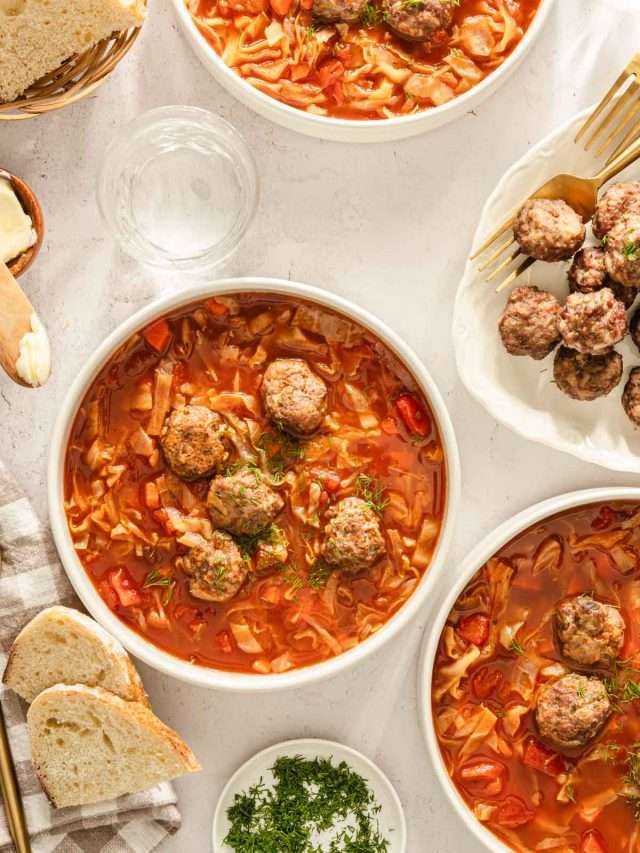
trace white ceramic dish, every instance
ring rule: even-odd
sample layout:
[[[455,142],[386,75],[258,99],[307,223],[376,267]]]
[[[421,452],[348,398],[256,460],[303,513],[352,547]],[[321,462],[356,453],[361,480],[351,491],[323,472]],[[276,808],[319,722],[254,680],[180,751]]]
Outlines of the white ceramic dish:
[[[275,279],[259,278],[226,279],[190,287],[155,301],[131,317],[114,331],[97,349],[80,371],[65,398],[52,437],[48,470],[48,499],[51,527],[61,560],[77,593],[92,616],[117,638],[134,655],[156,669],[187,682],[210,688],[257,692],[296,687],[334,675],[374,653],[412,620],[428,600],[441,574],[453,531],[460,491],[460,466],[455,434],[441,394],[427,370],[408,346],[382,322],[366,311],[331,293],[314,287]],[[114,615],[98,594],[77,556],[69,533],[63,506],[64,464],[68,436],[79,405],[92,381],[113,352],[136,331],[177,308],[214,294],[261,291],[302,297],[342,312],[369,329],[397,354],[414,376],[428,399],[440,432],[446,457],[448,485],[441,535],[429,570],[409,600],[383,628],[361,644],[337,657],[313,666],[281,674],[265,676],[228,672],[190,664],[161,650],[130,629]]]
[[[626,487],[608,487],[567,493],[541,502],[519,513],[505,522],[484,538],[471,552],[458,569],[455,583],[450,590],[438,613],[427,629],[418,669],[418,712],[422,730],[433,769],[451,805],[463,822],[485,849],[497,853],[503,853],[512,849],[505,845],[476,819],[458,792],[449,775],[442,759],[435,731],[430,698],[433,667],[442,631],[456,600],[473,575],[501,548],[519,534],[544,519],[570,509],[594,503],[612,501],[640,501],[640,488]]]
[[[336,764],[344,761],[367,781],[381,808],[379,819],[380,832],[390,840],[388,853],[405,853],[407,846],[407,830],[403,809],[397,794],[385,774],[372,762],[362,754],[339,743],[318,739],[300,739],[282,743],[266,749],[256,755],[239,768],[226,785],[217,804],[213,822],[213,853],[232,853],[231,848],[223,843],[230,827],[226,814],[228,808],[232,805],[235,794],[246,790],[262,778],[268,786],[274,779],[270,771],[277,758],[284,756],[293,757],[298,755],[308,759],[319,757],[332,759]]]
[[[478,85],[460,97],[442,106],[413,115],[383,120],[349,120],[314,115],[282,103],[251,86],[229,68],[204,38],[193,21],[183,0],[172,0],[178,19],[185,35],[199,59],[216,80],[236,98],[262,116],[289,129],[314,137],[343,142],[386,142],[411,137],[444,125],[472,110],[497,89],[519,65],[535,43],[556,0],[542,0],[538,13],[517,48],[501,66]]]
[[[456,296],[452,333],[459,375],[468,390],[495,419],[524,437],[610,469],[640,473],[640,432],[625,415],[620,399],[629,368],[640,363],[640,355],[628,336],[617,348],[624,358],[625,375],[619,386],[607,397],[591,402],[574,401],[552,385],[554,352],[543,361],[510,356],[503,348],[497,329],[498,320],[508,297],[508,292],[498,294],[477,270],[477,263],[468,262]],[[504,175],[485,205],[473,244],[478,245],[509,216],[521,201],[553,175],[564,172],[588,175],[596,174],[604,162],[574,145],[573,139],[589,111],[584,111],[534,147]],[[568,293],[566,274],[570,263],[548,264],[537,262],[518,280],[522,285],[533,284],[551,291],[563,301]],[[615,182],[640,177],[640,165],[636,164],[616,178]],[[588,240],[596,244],[589,229]]]

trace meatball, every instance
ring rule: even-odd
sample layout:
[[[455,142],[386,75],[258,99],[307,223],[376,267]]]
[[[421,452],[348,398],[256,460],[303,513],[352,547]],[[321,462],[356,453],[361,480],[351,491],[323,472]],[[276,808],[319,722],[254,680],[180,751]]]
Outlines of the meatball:
[[[166,417],[160,440],[166,462],[175,474],[185,480],[193,480],[204,477],[215,472],[226,460],[229,456],[225,440],[226,426],[219,415],[203,406],[189,405],[174,410]]]
[[[592,293],[572,293],[567,299],[559,321],[559,330],[565,345],[580,352],[597,355],[610,351],[613,346],[624,338],[627,332],[626,310],[624,304],[617,299],[608,287]]]
[[[384,19],[390,29],[401,38],[413,42],[421,42],[430,41],[438,31],[449,29],[453,23],[454,3],[450,0],[383,0]]]
[[[629,332],[634,344],[640,351],[640,308],[638,308],[632,316],[629,325]]]
[[[629,182],[613,185],[599,200],[592,223],[594,235],[600,240],[604,239],[621,217],[628,213],[640,213],[640,182]]]
[[[539,198],[527,201],[517,215],[514,227],[514,235],[523,252],[536,260],[552,262],[570,259],[584,242],[586,234],[585,226],[579,214],[563,201]]]
[[[189,585],[190,593],[196,598],[209,601],[220,602],[228,601],[236,595],[247,577],[249,568],[248,561],[243,558],[238,547],[230,535],[222,531],[215,531],[210,541],[203,540],[203,544],[192,547],[186,555],[181,558],[183,571],[190,576]]]
[[[316,430],[323,421],[327,406],[327,389],[324,381],[311,370],[306,361],[299,359],[277,359],[269,364],[263,376],[261,390],[264,407],[268,418],[287,432],[297,436],[307,436]]]
[[[606,722],[611,710],[609,698],[605,687],[600,680],[572,673],[542,687],[538,694],[536,708],[536,720],[541,737],[559,750],[570,750],[582,747],[597,735]]]
[[[622,405],[628,417],[635,425],[640,426],[640,367],[636,367],[631,370],[622,397]]]
[[[356,23],[361,19],[367,5],[368,0],[313,0],[313,16],[320,21],[327,23]]]
[[[554,348],[560,339],[558,324],[561,313],[561,307],[553,295],[536,287],[519,287],[511,293],[499,322],[499,329],[504,347],[513,356],[528,356],[537,360],[545,358]]]
[[[331,566],[349,573],[355,573],[370,568],[386,551],[384,539],[380,527],[379,518],[373,509],[363,500],[357,497],[348,497],[338,502],[328,514],[329,520],[325,528],[325,537],[322,547],[322,553],[327,563]]]
[[[253,535],[265,529],[282,509],[284,505],[283,498],[266,483],[260,470],[249,465],[231,474],[215,477],[211,482],[207,498],[207,505],[212,522],[216,527],[225,529],[236,535]]]
[[[623,217],[611,230],[607,236],[605,258],[607,270],[612,279],[629,288],[640,288],[640,214],[631,214]]]
[[[599,602],[587,594],[582,594],[559,603],[555,611],[555,624],[557,637],[562,654],[579,666],[591,666],[597,664],[608,664],[610,660],[618,657],[624,643],[625,623],[619,611],[611,605]]]
[[[568,274],[570,292],[590,293],[605,287],[611,289],[617,299],[624,303],[626,310],[631,307],[637,296],[637,289],[626,287],[611,279],[606,271],[606,263],[605,250],[598,247],[588,247],[577,253]]]
[[[558,349],[554,361],[554,380],[559,390],[576,400],[583,401],[591,401],[609,394],[619,383],[622,377],[623,369],[623,360],[621,355],[614,351],[599,355],[592,355],[580,353],[563,346]]]

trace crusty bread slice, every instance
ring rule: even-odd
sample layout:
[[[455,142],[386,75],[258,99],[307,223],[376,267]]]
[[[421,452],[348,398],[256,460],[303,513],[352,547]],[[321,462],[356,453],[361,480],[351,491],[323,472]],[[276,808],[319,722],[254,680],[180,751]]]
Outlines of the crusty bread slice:
[[[146,707],[139,703],[127,702],[100,688],[91,688],[84,685],[56,685],[39,694],[29,708],[27,718],[34,766],[43,787],[55,807],[62,807],[94,803],[147,789],[165,781],[199,770],[200,766],[187,745]]]
[[[86,50],[114,32],[142,25],[145,13],[144,0],[0,0],[0,101],[11,102],[34,82],[47,73],[55,70],[72,55]]]
[[[140,678],[123,647],[91,618],[71,608],[55,606],[43,610],[24,627],[14,642],[3,677],[3,682],[30,703],[44,689],[58,683],[99,686],[125,699],[149,704]]]

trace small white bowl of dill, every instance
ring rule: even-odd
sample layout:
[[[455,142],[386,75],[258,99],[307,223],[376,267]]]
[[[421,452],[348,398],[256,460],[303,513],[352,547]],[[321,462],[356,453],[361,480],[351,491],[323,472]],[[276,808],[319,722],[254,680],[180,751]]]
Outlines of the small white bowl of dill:
[[[407,830],[402,805],[391,783],[381,770],[361,753],[338,743],[319,739],[299,739],[285,742],[263,750],[239,768],[226,785],[217,804],[213,822],[213,853],[248,853],[255,850],[279,853],[407,853]]]

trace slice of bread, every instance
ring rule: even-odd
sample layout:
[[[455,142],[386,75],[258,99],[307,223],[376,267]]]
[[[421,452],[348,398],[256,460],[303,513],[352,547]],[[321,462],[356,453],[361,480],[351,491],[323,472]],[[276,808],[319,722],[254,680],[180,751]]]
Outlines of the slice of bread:
[[[0,101],[11,102],[42,76],[57,69],[63,61],[76,53],[83,52],[114,32],[142,25],[146,11],[144,0],[0,0]]]
[[[149,704],[140,678],[123,647],[91,618],[71,608],[55,606],[42,611],[24,627],[14,642],[3,677],[3,682],[30,703],[43,690],[57,683],[82,684],[104,688],[124,699]]]
[[[94,803],[147,789],[160,783],[201,769],[193,754],[184,742],[146,707],[139,703],[127,702],[100,688],[91,688],[84,685],[57,685],[42,692],[31,704],[27,716],[34,766],[43,787],[54,806],[61,807]]]

